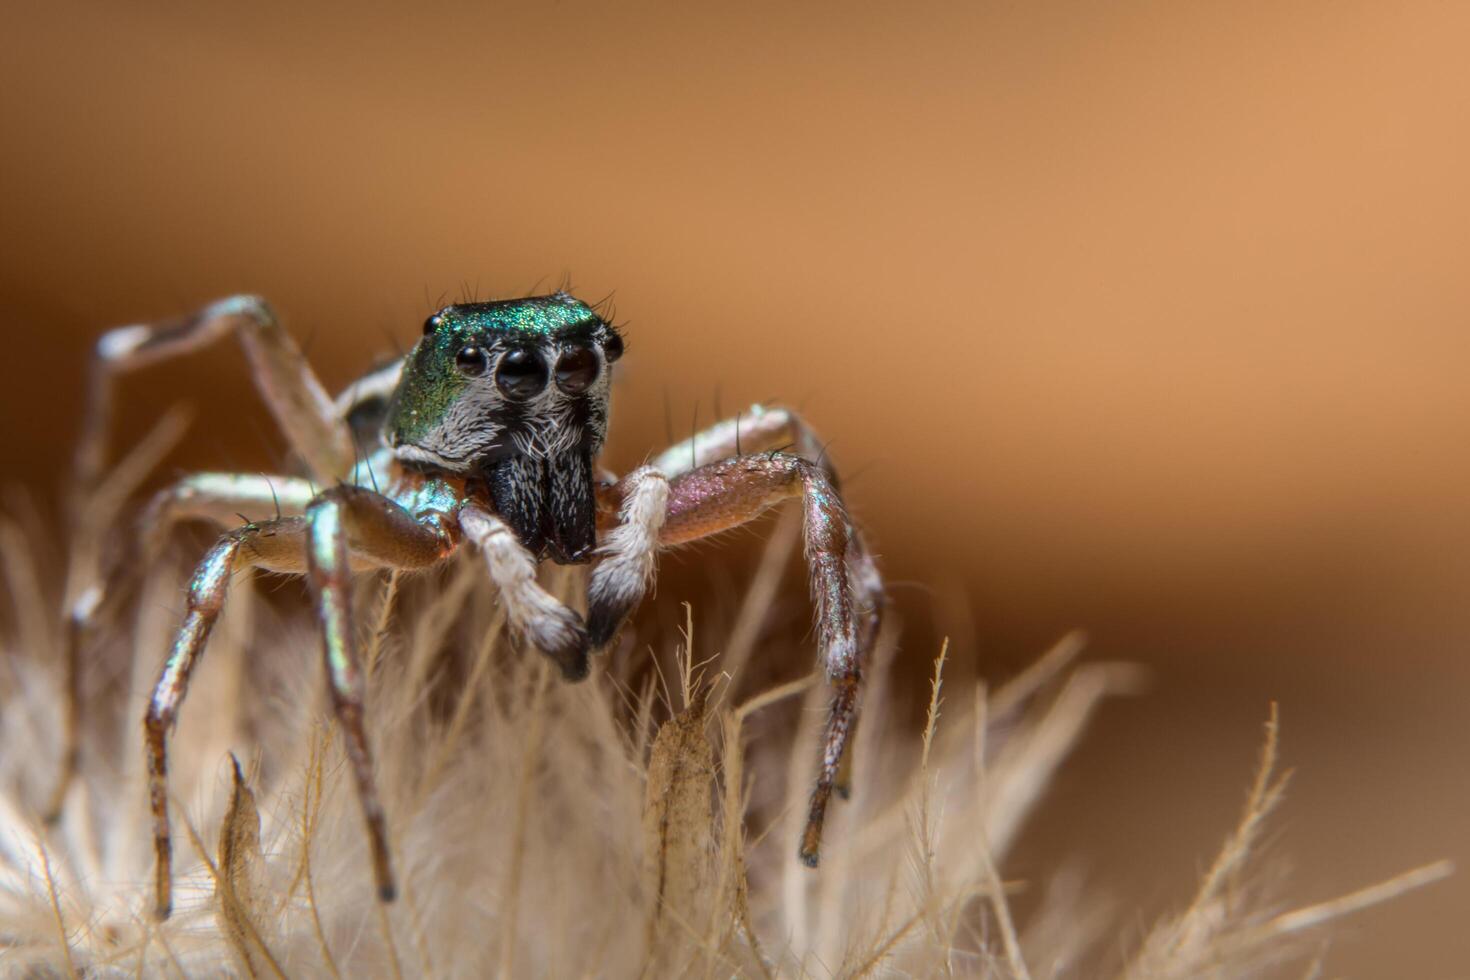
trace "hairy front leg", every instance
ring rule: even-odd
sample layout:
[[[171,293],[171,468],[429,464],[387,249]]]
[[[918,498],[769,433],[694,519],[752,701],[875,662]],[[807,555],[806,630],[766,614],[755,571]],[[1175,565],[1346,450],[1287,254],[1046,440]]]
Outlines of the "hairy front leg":
[[[371,565],[404,569],[425,568],[440,561],[454,550],[455,541],[449,516],[433,512],[418,519],[393,501],[365,488],[342,485],[320,495],[308,508],[307,566],[321,631],[331,703],[344,735],[344,743],[355,778],[367,828],[379,900],[392,901],[396,894],[384,811],[373,774],[373,765],[364,723],[365,685],[351,614],[351,565],[354,558]]]
[[[257,296],[237,296],[223,299],[180,321],[159,325],[134,325],[112,329],[99,340],[94,353],[90,395],[76,459],[76,479],[80,494],[96,484],[107,464],[107,439],[111,419],[114,377],[204,347],[230,334],[236,335],[244,348],[256,386],[290,444],[320,485],[349,473],[354,461],[354,449],[348,428],[292,338],[279,323],[270,307]]]

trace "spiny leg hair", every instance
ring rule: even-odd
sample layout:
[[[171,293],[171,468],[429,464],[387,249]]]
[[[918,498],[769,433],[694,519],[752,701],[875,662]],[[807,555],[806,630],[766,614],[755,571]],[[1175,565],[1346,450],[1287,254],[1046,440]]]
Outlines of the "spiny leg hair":
[[[142,543],[141,556],[145,561],[155,558],[170,529],[180,521],[203,520],[226,526],[239,520],[242,515],[255,520],[303,515],[317,490],[308,479],[293,476],[218,472],[203,472],[187,475],[154,494],[146,505],[138,522],[138,536]]]
[[[722,420],[664,451],[652,462],[652,466],[671,478],[712,462],[740,455],[752,455],[775,450],[784,450],[823,466],[834,485],[838,482],[835,472],[827,462],[823,448],[815,433],[797,413],[783,407],[754,404],[736,416]]]

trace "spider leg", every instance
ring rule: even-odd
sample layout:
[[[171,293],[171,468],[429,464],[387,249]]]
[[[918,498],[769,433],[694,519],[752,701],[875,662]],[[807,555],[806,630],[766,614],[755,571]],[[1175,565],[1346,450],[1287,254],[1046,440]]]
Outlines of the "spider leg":
[[[291,476],[217,472],[204,472],[186,476],[155,494],[148,502],[138,522],[145,557],[152,556],[174,524],[188,520],[205,520],[224,525],[233,524],[242,514],[249,519],[264,519],[303,515],[316,492],[310,480]]]
[[[394,899],[396,892],[388,845],[385,816],[372,771],[372,761],[364,725],[365,684],[351,619],[351,558],[361,558],[373,565],[404,569],[421,568],[435,564],[453,551],[456,542],[444,516],[434,512],[419,520],[392,500],[366,488],[342,485],[322,493],[308,508],[307,566],[323,637],[327,674],[334,712],[343,730],[345,746],[354,774],[367,827],[379,899],[386,902]]]
[[[798,413],[784,407],[754,404],[738,415],[723,420],[664,451],[651,465],[671,478],[728,457],[786,450],[821,467],[833,488],[839,487],[839,477],[816,433]],[[610,609],[600,615],[589,612],[589,625],[597,647],[610,641],[618,626],[642,598],[643,589],[638,589],[621,602],[622,610]],[[882,584],[875,564],[858,536],[854,537],[849,554],[854,574],[861,580],[861,592],[881,598]],[[629,518],[619,514],[634,483],[631,478],[627,482],[599,487],[600,530],[612,530],[614,513],[625,524]],[[860,650],[871,650],[880,624],[881,603],[875,603],[863,611]],[[630,534],[620,540],[615,531],[604,546],[609,562],[627,548],[641,547],[641,537]],[[851,781],[852,758],[850,748],[842,761],[836,786],[840,795],[847,797]],[[609,568],[603,589],[613,594],[612,579],[617,578],[630,585],[637,581],[632,575],[618,575],[616,568]]]
[[[100,482],[106,465],[115,376],[204,347],[231,333],[237,334],[248,358],[257,388],[295,451],[321,483],[346,474],[355,462],[349,429],[293,341],[264,301],[254,296],[236,296],[219,301],[182,320],[171,324],[126,326],[110,330],[97,342],[91,368],[90,389],[74,464],[72,506],[73,517],[86,513],[87,496]],[[47,821],[55,820],[78,765],[81,651],[102,599],[116,591],[102,586],[108,576],[94,570],[89,574],[103,580],[86,583],[74,593],[65,612],[66,676],[69,718],[66,723],[62,770],[46,811]],[[176,486],[176,496],[155,499],[160,534],[171,509],[185,517],[192,506],[202,510],[201,516],[219,517],[218,507],[233,502],[246,505],[225,512],[222,523],[235,511],[263,503],[265,497],[247,486],[223,488],[217,479],[213,486],[188,480]],[[300,489],[275,480],[272,505],[284,497],[303,506]],[[227,478],[249,482],[249,476]],[[297,508],[281,505],[283,513]]]
[[[466,505],[459,512],[460,525],[467,538],[475,543],[484,557],[490,576],[496,585],[506,610],[506,616],[515,634],[538,648],[557,664],[566,679],[573,681],[586,677],[589,669],[589,637],[579,616],[543,589],[536,581],[537,562],[504,521],[486,509],[475,505]]]
[[[599,529],[605,534],[589,587],[588,627],[594,650],[606,646],[643,597],[653,576],[653,561],[667,493],[659,484],[720,460],[785,450],[820,467],[832,486],[837,487],[838,477],[813,429],[796,413],[784,407],[755,404],[736,416],[721,421],[664,451],[648,465],[613,483],[604,482],[598,487]],[[865,559],[866,575],[874,580],[871,592],[882,593],[872,561]]]
[[[247,525],[225,535],[201,561],[187,589],[185,618],[153,691],[145,719],[145,740],[147,744],[150,800],[153,819],[155,854],[155,915],[160,919],[168,917],[171,905],[171,853],[166,784],[166,734],[174,722],[200,654],[226,600],[233,570],[247,564],[285,572],[303,572],[306,523],[302,518],[289,518]]]
[[[322,630],[328,682],[365,813],[380,897],[391,898],[394,891],[382,808],[377,795],[363,723],[363,681],[351,626],[350,571],[364,567],[422,568],[437,562],[454,549],[454,539],[437,514],[428,514],[420,522],[391,500],[363,488],[339,486],[313,499],[304,517],[288,517],[244,526],[225,535],[202,560],[188,587],[186,616],[155,687],[145,721],[151,805],[155,840],[155,915],[165,919],[171,908],[171,851],[167,801],[166,735],[175,720],[193,671],[227,597],[232,572],[245,565],[310,576]]]
[[[882,603],[882,587],[876,568],[824,470],[814,462],[785,452],[732,458],[693,470],[670,482],[667,517],[659,537],[664,546],[686,543],[748,522],[773,505],[799,495],[803,501],[805,551],[817,617],[820,656],[834,692],[825,733],[821,763],[799,852],[801,859],[810,866],[817,866],[826,811],[856,719],[863,661],[876,635]]]
[[[878,567],[861,534],[855,528],[849,541],[848,563],[856,592],[865,599],[858,607],[858,646],[860,663],[865,660],[876,644],[882,620],[884,586]],[[842,753],[833,787],[844,800],[850,797],[852,783],[854,731],[858,720],[855,715]]]
[[[105,465],[115,376],[202,348],[231,333],[237,334],[248,358],[256,384],[275,419],[318,483],[326,483],[349,472],[354,462],[353,446],[346,424],[339,419],[335,407],[290,335],[281,327],[270,307],[259,297],[240,295],[221,300],[180,321],[161,325],[130,325],[109,330],[98,342],[93,360],[90,393],[76,460],[77,492],[83,494],[98,481]]]
[[[140,523],[144,545],[139,549],[130,548],[98,581],[84,582],[67,613],[65,628],[65,666],[67,710],[63,728],[62,767],[44,815],[47,822],[58,820],[64,800],[80,764],[81,654],[106,602],[125,592],[125,579],[135,574],[139,559],[148,564],[155,558],[164,533],[176,521],[191,518],[205,518],[223,525],[235,522],[243,511],[263,518],[301,515],[313,494],[309,481],[291,477],[275,477],[222,473],[203,473],[184,478],[153,497]]]
[[[795,455],[823,465],[830,479],[836,484],[835,471],[826,463],[823,448],[815,433],[797,413],[783,407],[755,404],[736,416],[722,420],[686,440],[668,448],[653,461],[652,465],[671,478],[699,467],[727,458],[785,449]]]
[[[805,864],[817,865],[825,815],[856,719],[862,664],[876,637],[883,602],[882,585],[874,563],[824,468],[813,461],[790,453],[774,452],[730,458],[685,471],[661,484],[662,474],[653,469],[637,471],[624,481],[621,493],[625,523],[609,536],[609,548],[622,542],[616,536],[641,516],[647,519],[638,533],[642,545],[653,539],[660,548],[691,542],[749,522],[769,508],[789,499],[803,499],[805,549],[817,619],[820,655],[834,693],[824,738],[822,760],[799,853]],[[623,573],[622,553],[605,558],[593,573],[592,596],[612,594],[636,581]],[[666,496],[664,512],[653,515],[640,506],[658,497],[658,487]],[[607,607],[594,604],[588,618],[595,637],[604,624],[598,619]],[[648,572],[636,582],[640,593]]]
[[[613,491],[620,499],[619,522],[606,536],[598,551],[600,558],[592,573],[588,595],[588,629],[592,646],[599,650],[610,642],[624,621],[641,601],[653,576],[660,532],[664,524],[670,489],[668,476],[655,466],[645,466],[627,475]]]

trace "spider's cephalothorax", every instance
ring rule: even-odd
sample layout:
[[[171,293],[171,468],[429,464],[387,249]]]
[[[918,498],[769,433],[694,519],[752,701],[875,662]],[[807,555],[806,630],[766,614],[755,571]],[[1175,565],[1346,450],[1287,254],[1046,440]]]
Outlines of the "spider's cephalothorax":
[[[187,518],[242,524],[225,534],[203,559],[187,588],[185,618],[162,668],[145,720],[156,859],[155,912],[169,914],[171,871],[166,738],[237,569],[251,567],[306,576],[314,598],[331,696],[366,818],[378,891],[385,901],[395,894],[385,814],[378,798],[364,719],[365,690],[351,608],[351,574],[360,568],[425,569],[442,562],[466,543],[479,552],[500,596],[511,636],[545,653],[570,681],[588,675],[590,653],[606,645],[647,592],[659,551],[742,525],[782,501],[800,500],[820,655],[834,692],[800,857],[815,867],[828,800],[839,779],[855,719],[862,668],[879,626],[883,597],[876,565],[843,507],[830,466],[809,428],[786,409],[755,406],[682,442],[617,481],[594,481],[594,462],[606,436],[610,368],[624,349],[618,333],[588,305],[561,292],[547,297],[449,306],[429,317],[414,350],[330,398],[268,306],[255,296],[230,297],[174,324],[121,327],[98,343],[89,413],[78,453],[76,486],[96,487],[104,466],[112,376],[235,335],[245,349],[257,385],[306,472],[302,475],[195,473],[159,494],[144,513],[145,550],[171,522]],[[70,587],[68,745],[51,813],[61,806],[78,750],[80,644],[107,588],[90,564]],[[592,561],[584,618],[537,584],[537,564],[544,557],[563,563]]]
[[[426,321],[423,336],[405,360],[384,428],[384,439],[399,461],[470,475],[485,482],[500,514],[531,553],[564,563],[588,561],[595,543],[594,460],[606,437],[610,364],[620,356],[623,344],[617,332],[584,303],[561,293],[548,297],[445,307]]]

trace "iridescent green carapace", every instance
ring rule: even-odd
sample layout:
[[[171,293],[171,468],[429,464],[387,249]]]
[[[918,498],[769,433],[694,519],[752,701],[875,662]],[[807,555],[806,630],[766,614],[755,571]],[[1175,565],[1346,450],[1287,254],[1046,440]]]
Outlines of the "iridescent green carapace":
[[[413,459],[416,450],[432,455],[435,464],[466,468],[503,445],[511,424],[543,410],[558,413],[570,397],[600,401],[588,415],[606,417],[606,387],[589,386],[568,395],[564,388],[545,383],[563,351],[598,350],[609,363],[621,353],[621,342],[615,331],[590,307],[565,293],[550,296],[445,307],[426,321],[423,335],[404,363],[402,378],[390,410],[385,435],[391,448],[407,447],[400,455]],[[465,417],[473,411],[481,422],[495,422],[475,433]],[[517,385],[496,382],[515,370]],[[504,419],[486,419],[503,408]],[[604,432],[593,432],[599,446]]]

